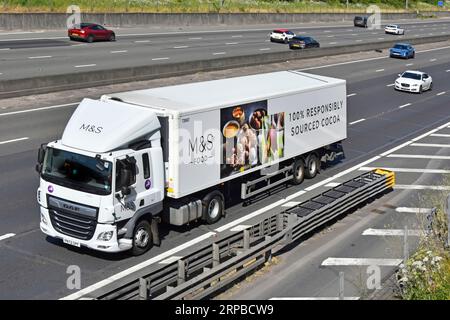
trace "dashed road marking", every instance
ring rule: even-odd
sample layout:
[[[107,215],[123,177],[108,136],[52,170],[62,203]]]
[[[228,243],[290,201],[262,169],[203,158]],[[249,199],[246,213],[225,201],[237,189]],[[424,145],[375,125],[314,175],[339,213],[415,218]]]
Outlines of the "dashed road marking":
[[[408,190],[438,190],[443,191],[450,190],[450,186],[444,186],[424,185],[406,185],[396,184],[394,187],[394,189]]]
[[[24,137],[22,138],[18,138],[4,141],[0,141],[0,145],[16,142],[20,141],[27,140],[30,138],[28,137]]]
[[[353,125],[364,121],[367,120],[363,118],[358,120],[348,123],[350,124],[348,125]]]
[[[385,259],[379,258],[381,259],[363,258],[336,258],[330,257],[323,261],[321,265],[324,266],[368,266],[372,265],[385,266],[397,266],[402,263],[402,259]]]
[[[412,143],[411,146],[428,147],[446,148],[450,148],[450,144],[436,144],[420,143]]]
[[[171,58],[167,57],[159,57],[161,58],[156,58],[150,59],[153,61],[168,60]]]
[[[351,93],[353,94],[348,94],[347,97],[352,97],[357,95],[357,93]]]
[[[364,230],[362,234],[364,236],[403,236],[405,235],[405,231],[401,229],[376,229],[370,228],[365,230]],[[420,236],[424,233],[420,230],[408,230],[408,236]]]
[[[411,103],[407,103],[407,104],[402,105],[397,108],[401,109],[407,107],[411,105]]]
[[[7,234],[6,234],[2,236],[0,236],[0,241],[10,238],[15,236],[15,234],[13,233],[9,233]]]
[[[386,156],[389,158],[401,158],[420,159],[424,159],[443,160],[450,160],[450,156],[445,156],[427,155],[423,155],[405,154],[393,154]]]
[[[33,56],[27,58],[29,59],[43,59],[52,58],[52,56],[48,56],[49,55],[45,56]]]
[[[73,66],[76,68],[80,68],[93,67],[97,65],[95,64],[89,64],[85,65],[79,65]]]
[[[450,173],[450,170],[440,169],[433,169],[413,168],[397,168],[383,167],[383,169],[396,172],[413,173],[420,173],[441,174],[446,174]],[[362,167],[358,170],[363,171],[369,171],[377,169],[376,167]]]
[[[399,207],[395,209],[396,212],[403,213],[430,213],[432,209],[428,208],[410,207]]]

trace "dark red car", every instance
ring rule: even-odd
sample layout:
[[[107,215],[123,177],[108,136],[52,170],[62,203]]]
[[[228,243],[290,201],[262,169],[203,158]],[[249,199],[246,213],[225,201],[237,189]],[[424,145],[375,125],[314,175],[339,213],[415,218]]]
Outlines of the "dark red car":
[[[82,23],[75,26],[71,29],[68,30],[68,35],[71,40],[84,40],[90,43],[96,40],[102,40],[115,41],[116,39],[115,33],[111,30],[109,30],[100,25],[92,23]]]

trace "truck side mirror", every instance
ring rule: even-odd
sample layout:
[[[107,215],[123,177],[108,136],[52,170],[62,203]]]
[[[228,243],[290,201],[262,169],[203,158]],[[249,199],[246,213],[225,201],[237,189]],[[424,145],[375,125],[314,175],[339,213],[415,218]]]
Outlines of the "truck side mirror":
[[[41,145],[41,146],[38,151],[38,163],[41,164],[45,161],[44,160],[46,148],[43,148],[45,147]]]
[[[39,164],[36,164],[35,168],[36,172],[40,174],[42,170],[42,166],[43,167],[41,163],[37,163]]]

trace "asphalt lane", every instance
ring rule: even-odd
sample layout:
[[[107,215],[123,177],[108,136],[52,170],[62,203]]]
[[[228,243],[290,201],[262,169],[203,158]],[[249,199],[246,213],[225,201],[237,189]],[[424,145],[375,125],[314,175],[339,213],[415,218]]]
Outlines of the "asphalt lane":
[[[0,171],[7,174],[0,182],[2,192],[0,198],[7,206],[0,212],[6,223],[0,225],[0,235],[13,233],[17,236],[0,241],[0,256],[5,257],[0,264],[0,298],[44,298],[55,299],[71,293],[65,286],[67,266],[75,264],[82,268],[82,287],[89,285],[136,264],[158,256],[204,234],[218,229],[246,216],[251,212],[268,207],[273,203],[297,192],[298,188],[292,187],[278,192],[247,207],[239,205],[228,208],[226,218],[213,226],[193,225],[183,228],[174,228],[166,227],[163,231],[163,245],[140,257],[111,256],[70,248],[45,238],[38,228],[39,216],[35,196],[38,178],[34,170],[36,149],[39,144],[59,137],[67,120],[73,111],[73,107],[64,108],[6,116],[0,116],[0,124],[2,141],[28,137],[29,139],[0,145]],[[404,98],[413,99],[427,98],[420,104],[413,104],[407,108],[397,109],[387,116],[375,116],[387,106],[378,102],[380,97],[392,94],[393,89],[387,86],[404,65],[403,61],[395,60],[396,67],[388,68],[386,73],[373,72],[364,76],[357,72],[361,67],[360,63],[318,69],[313,72],[328,75],[338,72],[348,80],[348,93],[354,92],[358,95],[349,98],[349,120],[358,111],[360,115],[371,119],[349,126],[349,137],[344,146],[347,158],[342,164],[326,170],[316,179],[303,183],[300,188],[305,189],[371,156],[393,145],[398,144],[409,135],[417,135],[428,127],[437,125],[449,118],[447,103],[450,86],[441,79],[446,70],[450,69],[450,59],[443,57],[430,63],[429,59],[423,61],[415,60],[418,68],[433,68],[431,75],[442,82],[442,86],[421,96],[404,93],[394,93],[387,110],[404,102]],[[390,58],[370,61],[371,70],[380,69]],[[361,94],[357,88],[373,88]],[[354,100],[357,96],[362,96],[364,103]],[[437,95],[439,90],[447,90],[444,95]],[[251,218],[237,224],[251,223]],[[224,234],[228,232],[230,228],[224,228]],[[302,197],[309,197],[311,193],[307,193]],[[265,214],[273,213],[273,210],[268,210]],[[263,215],[253,218],[260,219]]]
[[[280,52],[289,50],[286,44],[271,43],[268,39],[268,35],[272,28],[261,26],[257,29],[206,30],[179,32],[145,32],[145,29],[127,30],[118,30],[118,41],[112,43],[108,42],[100,42],[89,44],[78,42],[72,42],[67,39],[65,32],[52,32],[32,34],[27,33],[15,34],[7,33],[3,35],[0,33],[0,80],[9,79],[17,79],[44,75],[63,74],[84,71],[106,70],[114,68],[209,59],[252,54],[260,54],[270,52]],[[402,40],[403,36],[386,35],[383,29],[375,30],[354,27],[350,24],[346,26],[320,27],[306,27],[292,26],[292,30],[300,35],[309,35],[315,37],[324,47],[373,42],[378,42],[390,39]],[[405,22],[406,36],[415,38],[450,34],[450,22],[446,19],[441,21],[419,22]]]

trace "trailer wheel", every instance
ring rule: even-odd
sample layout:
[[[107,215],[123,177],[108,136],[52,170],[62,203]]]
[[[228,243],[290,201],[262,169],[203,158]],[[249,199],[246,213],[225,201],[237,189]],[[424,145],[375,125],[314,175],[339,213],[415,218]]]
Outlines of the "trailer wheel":
[[[148,251],[152,247],[153,243],[152,237],[151,226],[147,220],[143,219],[135,226],[133,234],[133,242],[132,240],[133,245],[131,250],[133,255],[136,256],[140,255]]]
[[[314,178],[317,174],[319,170],[320,166],[320,164],[319,160],[315,154],[310,154],[306,160],[306,167],[305,174],[306,178],[310,179]]]
[[[305,167],[304,163],[302,159],[298,159],[294,164],[293,169],[293,178],[292,180],[295,185],[297,185],[303,182],[305,175]]]
[[[222,194],[218,191],[213,191],[204,197],[203,202],[202,200],[203,206],[203,218],[208,224],[212,224],[218,221],[222,217],[224,209],[224,203]]]

